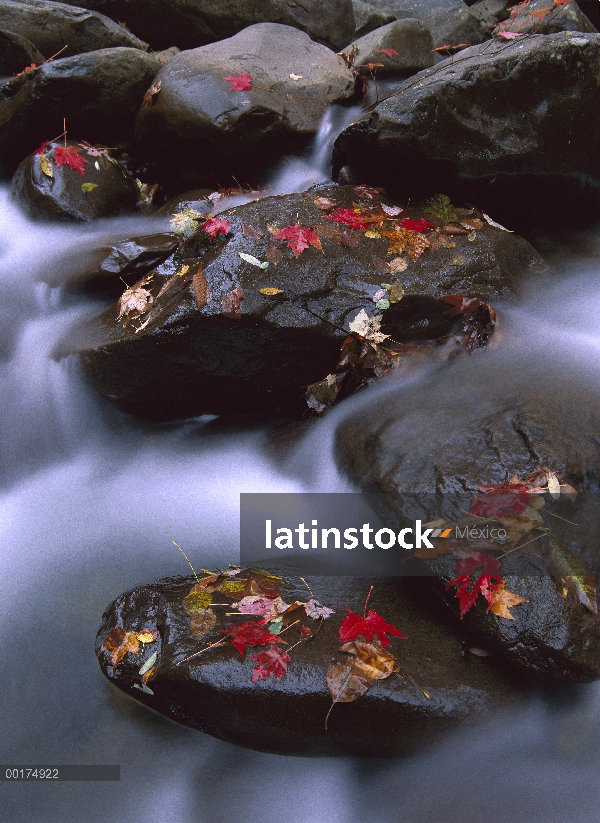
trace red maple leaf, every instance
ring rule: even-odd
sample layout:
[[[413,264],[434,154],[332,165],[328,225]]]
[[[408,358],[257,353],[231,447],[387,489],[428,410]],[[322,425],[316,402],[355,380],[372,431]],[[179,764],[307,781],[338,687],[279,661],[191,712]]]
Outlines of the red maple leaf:
[[[293,252],[296,258],[303,252],[302,251],[312,246],[317,249],[322,250],[321,240],[311,228],[302,228],[298,222],[297,224],[283,228],[273,238],[277,240],[287,240],[288,246]]]
[[[39,148],[34,151],[33,153],[34,155],[38,155],[42,154],[47,151],[47,147],[49,146],[51,141],[44,141]]]
[[[251,656],[251,659],[259,661],[252,671],[252,682],[268,679],[272,673],[279,681],[285,674],[291,657],[285,652],[281,653],[275,645],[271,645],[270,649],[265,651],[260,652]]]
[[[285,643],[287,642],[264,627],[264,620],[250,621],[237,626],[232,624],[221,630],[221,633],[232,637],[232,643],[243,657],[246,645],[265,645],[268,643]]]
[[[367,642],[370,642],[373,636],[376,635],[384,647],[389,645],[390,641],[386,634],[390,634],[400,638],[405,637],[398,629],[387,622],[371,608],[366,618],[346,608],[349,614],[345,617],[340,627],[339,632],[340,641],[343,643],[354,640],[360,635],[364,635]]]
[[[226,80],[231,84],[231,90],[251,90],[253,79],[250,75],[243,73],[236,75],[231,75],[224,78]]]
[[[560,6],[565,5],[571,0],[553,0],[553,4],[556,6]]]
[[[500,519],[504,517],[518,515],[523,512],[529,499],[530,495],[526,493],[513,493],[515,492],[500,495],[494,494],[487,496],[477,497],[471,506],[469,512],[474,515],[488,519],[495,518]]]
[[[229,232],[231,224],[228,220],[217,217],[212,217],[206,222],[202,228],[209,236],[211,243],[220,231],[224,236]]]
[[[483,552],[478,552],[469,557],[456,563],[456,568],[460,575],[446,584],[446,590],[453,586],[458,586],[456,594],[460,603],[460,619],[474,606],[480,592],[488,602],[488,611],[493,602],[492,593],[498,590],[503,581],[499,573],[499,563],[497,559]],[[478,567],[483,567],[472,586],[471,575]]]
[[[80,147],[70,146],[66,147],[60,146],[56,146],[54,150],[53,158],[56,165],[59,168],[65,164],[71,169],[76,171],[85,176],[85,166],[88,161],[87,158],[78,156],[83,149]]]
[[[386,48],[384,49],[380,49],[376,50],[376,53],[381,53],[388,57],[390,59],[392,59],[392,56],[395,55],[399,56],[399,52],[392,48]]]
[[[342,223],[349,226],[350,228],[368,230],[368,224],[360,221],[360,214],[358,214],[352,209],[338,209],[334,212],[325,216],[326,218],[337,223]]]
[[[417,220],[413,220],[409,218],[405,218],[401,220],[400,224],[401,228],[407,230],[421,233],[422,232],[430,228],[433,228],[434,224],[430,223],[422,217]]]

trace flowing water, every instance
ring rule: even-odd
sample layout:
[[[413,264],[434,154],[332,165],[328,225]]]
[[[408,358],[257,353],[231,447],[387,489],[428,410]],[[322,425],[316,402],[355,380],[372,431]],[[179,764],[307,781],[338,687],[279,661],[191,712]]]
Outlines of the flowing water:
[[[112,410],[84,384],[75,361],[55,357],[58,342],[70,325],[99,309],[99,300],[44,285],[44,276],[61,271],[61,261],[96,243],[165,226],[163,222],[144,217],[102,221],[88,227],[36,225],[25,220],[8,201],[6,189],[0,193],[0,438],[0,527],[2,554],[0,581],[0,764],[120,764],[121,783],[0,783],[0,818],[7,823],[193,823],[247,822],[331,823],[464,821],[554,823],[600,820],[597,798],[600,781],[600,689],[595,685],[544,692],[516,711],[487,717],[470,730],[456,733],[437,748],[405,760],[287,758],[244,750],[182,727],[145,709],[111,686],[101,675],[92,647],[104,606],[126,588],[188,569],[170,541],[177,540],[198,566],[217,567],[237,559],[239,493],[249,491],[345,491],[351,487],[336,471],[330,447],[336,422],[355,406],[369,401],[369,391],[358,395],[321,422],[286,461],[274,458],[266,431],[217,431],[208,417],[154,427]],[[598,379],[600,245],[591,234],[577,245],[586,252],[560,257],[564,245],[553,247],[560,275],[504,314],[503,334],[494,353],[514,373],[544,365],[587,383]],[[318,143],[311,158],[295,161],[275,174],[276,190],[300,190],[325,175],[327,151],[336,123],[324,123],[330,134]],[[411,391],[426,391],[427,374],[412,378]],[[371,392],[407,390],[390,382]],[[470,368],[476,382],[477,361]]]

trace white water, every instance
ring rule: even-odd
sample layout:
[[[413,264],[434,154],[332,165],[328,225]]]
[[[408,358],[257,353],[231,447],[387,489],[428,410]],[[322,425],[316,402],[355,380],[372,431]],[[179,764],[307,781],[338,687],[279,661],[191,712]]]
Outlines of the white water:
[[[600,691],[596,685],[543,695],[509,714],[491,717],[469,732],[457,733],[435,750],[403,761],[286,758],[246,751],[177,725],[152,713],[114,689],[101,675],[92,647],[103,608],[126,588],[169,574],[185,573],[188,568],[170,541],[177,540],[199,566],[214,567],[236,560],[239,493],[245,491],[345,490],[349,486],[336,472],[330,453],[335,422],[370,397],[364,392],[325,419],[284,466],[278,465],[262,432],[214,433],[203,419],[157,428],[129,418],[108,407],[82,381],[75,362],[54,360],[55,344],[73,322],[98,309],[94,300],[68,296],[39,282],[47,268],[58,269],[60,256],[130,229],[132,234],[147,231],[148,220],[107,221],[88,228],[32,225],[9,205],[4,191],[0,205],[0,313],[1,447],[0,534],[2,554],[0,581],[0,763],[111,763],[122,765],[121,783],[0,784],[2,823],[182,823],[242,820],[246,823],[391,823],[484,822],[570,823],[599,820]],[[570,280],[541,299],[538,291],[506,315],[503,341],[516,373],[542,362],[581,373],[582,384],[597,377],[600,254],[597,248]],[[284,185],[304,187],[303,168]],[[535,340],[536,359],[516,343]],[[391,382],[379,391],[397,391]]]

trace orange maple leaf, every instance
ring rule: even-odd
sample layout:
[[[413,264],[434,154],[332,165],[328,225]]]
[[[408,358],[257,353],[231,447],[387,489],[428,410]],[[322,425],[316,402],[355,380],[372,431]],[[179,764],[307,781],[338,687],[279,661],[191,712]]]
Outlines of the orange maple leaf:
[[[500,617],[507,619],[514,620],[515,618],[509,609],[514,606],[528,601],[516,594],[504,588],[506,583],[503,581],[496,590],[490,592],[490,604],[488,609]]]

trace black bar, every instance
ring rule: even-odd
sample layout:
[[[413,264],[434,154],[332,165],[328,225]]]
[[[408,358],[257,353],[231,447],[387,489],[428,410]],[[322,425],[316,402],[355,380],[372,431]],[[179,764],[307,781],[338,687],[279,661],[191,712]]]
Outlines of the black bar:
[[[61,765],[57,766],[47,765],[0,765],[0,781],[11,782],[25,782],[80,781],[120,781],[120,765]]]

